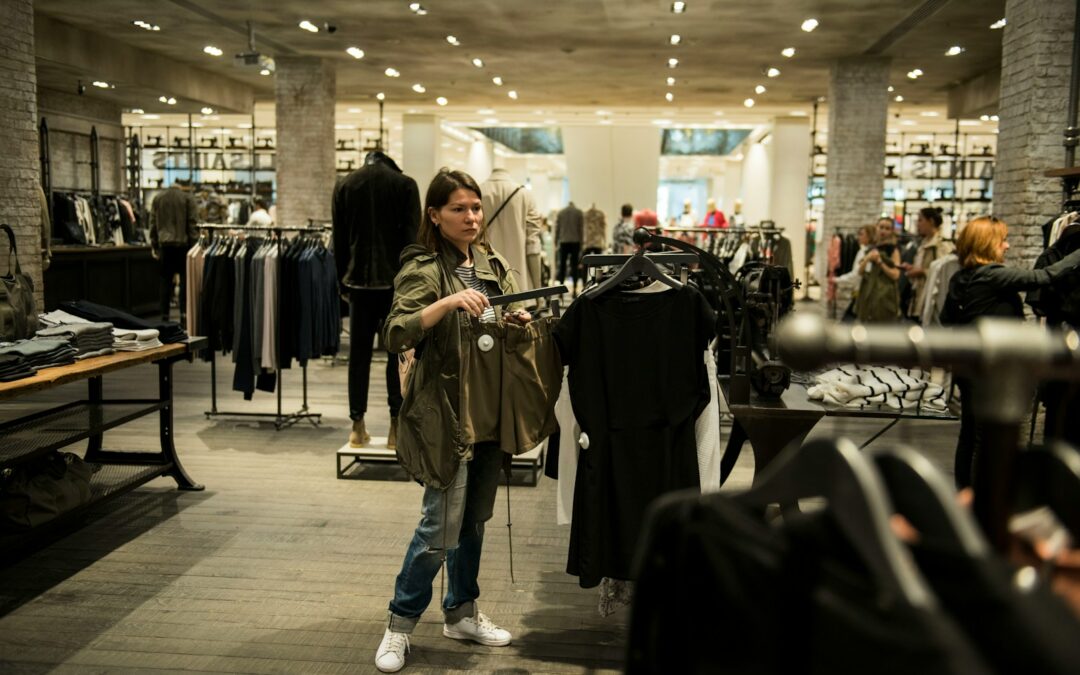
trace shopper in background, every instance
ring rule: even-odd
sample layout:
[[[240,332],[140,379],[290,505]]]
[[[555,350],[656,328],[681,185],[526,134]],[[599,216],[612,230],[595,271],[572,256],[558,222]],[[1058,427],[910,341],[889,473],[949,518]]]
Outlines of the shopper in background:
[[[266,200],[260,197],[256,197],[253,201],[254,209],[250,215],[247,226],[262,227],[271,227],[273,222],[268,212],[268,206]]]
[[[456,429],[442,427],[457,419],[460,411],[452,409],[460,399],[458,336],[458,309],[482,320],[495,320],[488,296],[516,292],[517,288],[506,259],[497,252],[476,243],[484,217],[481,189],[467,173],[443,169],[435,176],[428,190],[417,243],[402,252],[402,267],[394,282],[394,297],[384,336],[389,350],[400,353],[415,347],[420,367],[436,368],[435,377],[411,380],[408,395],[438,401],[439,409],[426,408],[421,416],[403,413],[399,429],[398,457],[404,467],[425,486],[421,509],[422,516],[408,548],[389,608],[389,623],[376,655],[376,666],[383,672],[394,672],[403,668],[410,635],[433,597],[432,583],[446,559],[448,591],[442,603],[445,617],[443,635],[452,639],[473,641],[488,646],[507,646],[513,637],[477,610],[478,578],[485,522],[492,517],[499,473],[506,455],[493,442],[467,446],[464,457],[455,443]],[[532,319],[526,311],[506,314],[503,319],[524,325]],[[456,470],[451,485],[441,490],[438,476]]]
[[[896,242],[895,230],[891,218],[878,221],[876,244],[859,262],[855,268],[861,277],[855,308],[856,317],[860,322],[867,323],[893,322],[899,319],[899,297],[897,284],[900,277],[900,255]]]
[[[921,314],[927,290],[926,283],[926,273],[932,262],[952,252],[953,248],[952,244],[943,240],[940,232],[943,221],[941,208],[924,207],[920,210],[916,221],[917,231],[920,240],[913,262],[909,264],[902,262],[901,266],[912,286],[912,297],[907,310],[907,315],[918,323],[924,322]]]
[[[481,239],[506,257],[520,289],[528,290],[540,287],[540,228],[541,216],[536,208],[532,191],[514,180],[506,168],[496,168],[481,186],[483,193],[484,211],[487,217]]]
[[[627,254],[632,253],[634,249],[633,235],[634,229],[633,216],[633,206],[628,203],[621,206],[621,215],[620,219],[613,228],[612,239],[612,252],[616,254]]]
[[[161,264],[160,310],[163,321],[168,321],[174,286],[174,278],[179,275],[179,298],[186,298],[186,254],[197,238],[196,230],[198,207],[192,194],[181,189],[177,183],[155,196],[151,205],[150,243],[152,256]],[[185,314],[184,303],[181,301],[179,310],[181,323]]]
[[[858,229],[857,238],[860,247],[856,254],[850,271],[835,278],[836,285],[855,286],[851,301],[843,316],[843,321],[852,321],[856,319],[855,308],[856,301],[863,274],[860,264],[863,259],[872,249],[875,242],[877,225],[865,225]]]
[[[942,325],[961,325],[973,323],[979,318],[989,316],[1024,320],[1023,305],[1018,292],[1052,285],[1075,277],[1080,267],[1080,250],[1075,251],[1054,264],[1041,269],[1029,270],[1007,267],[1003,264],[1005,253],[1009,247],[1007,240],[1008,229],[1005,222],[993,217],[981,217],[969,222],[959,233],[956,243],[956,252],[963,268],[951,278],[941,320]],[[975,421],[971,403],[973,380],[956,377],[961,397],[961,425],[955,457],[955,480],[958,488],[969,487],[972,483],[976,441],[980,434]]]

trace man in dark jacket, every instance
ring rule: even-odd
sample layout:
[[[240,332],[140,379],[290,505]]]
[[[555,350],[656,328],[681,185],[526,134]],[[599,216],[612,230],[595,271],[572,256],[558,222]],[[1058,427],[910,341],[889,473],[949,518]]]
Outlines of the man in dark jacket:
[[[180,285],[179,291],[181,323],[184,319],[186,291],[186,254],[197,238],[197,207],[193,195],[174,185],[155,196],[151,206],[151,220],[150,235],[152,256],[161,263],[161,289],[160,308],[163,321],[168,321],[173,290],[174,275],[179,275]]]
[[[350,315],[349,408],[353,426],[349,441],[352,447],[363,447],[371,440],[364,423],[367,404],[373,341],[380,324],[389,314],[393,293],[394,278],[400,268],[400,254],[405,247],[415,242],[421,214],[419,191],[415,180],[405,175],[391,158],[378,150],[367,155],[364,166],[348,175],[336,186],[333,198],[333,231],[335,256],[343,291],[349,295]],[[402,399],[395,355],[387,355],[386,377],[391,423],[387,443],[389,448],[396,447],[396,422]]]

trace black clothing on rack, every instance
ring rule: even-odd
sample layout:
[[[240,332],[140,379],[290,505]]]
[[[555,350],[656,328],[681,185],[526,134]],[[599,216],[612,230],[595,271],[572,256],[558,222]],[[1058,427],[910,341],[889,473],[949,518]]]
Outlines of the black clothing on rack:
[[[152,323],[134,316],[126,312],[85,300],[65,301],[60,303],[59,308],[73,315],[95,322],[108,322],[117,328],[140,329],[154,329],[159,331],[159,339],[165,344],[185,341],[188,337],[187,333],[175,322],[168,322]]]

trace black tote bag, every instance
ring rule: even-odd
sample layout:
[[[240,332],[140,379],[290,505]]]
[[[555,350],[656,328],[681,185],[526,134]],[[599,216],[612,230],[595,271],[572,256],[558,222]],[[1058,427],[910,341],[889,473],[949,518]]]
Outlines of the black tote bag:
[[[0,276],[0,341],[10,341],[28,338],[34,335],[38,327],[37,311],[34,299],[34,285],[29,275],[23,274],[19,263],[16,240],[12,227],[4,223],[0,227],[7,234],[9,241],[9,275]],[[13,269],[10,262],[13,256],[14,264]]]

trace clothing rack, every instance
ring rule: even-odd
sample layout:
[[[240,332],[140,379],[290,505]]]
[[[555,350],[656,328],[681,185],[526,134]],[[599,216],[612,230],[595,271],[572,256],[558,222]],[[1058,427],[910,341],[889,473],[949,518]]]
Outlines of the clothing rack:
[[[643,255],[657,264],[672,265],[680,279],[680,283],[686,284],[690,265],[699,263],[699,258],[695,253],[677,252],[660,252],[650,253],[646,252]],[[581,265],[587,270],[592,267],[621,266],[634,256],[634,254],[588,254],[581,259]]]
[[[310,412],[308,405],[308,384],[306,364],[301,365],[302,375],[302,405],[299,410],[289,413],[283,413],[282,393],[283,385],[280,366],[275,370],[276,378],[276,413],[266,413],[242,411],[218,411],[217,404],[216,364],[216,350],[210,347],[211,381],[211,409],[204,412],[207,419],[217,416],[260,417],[272,417],[277,431],[291,426],[302,420],[306,420],[316,427],[321,423],[321,413]],[[201,224],[197,227],[203,231],[254,231],[275,234],[279,259],[281,252],[282,235],[287,232],[308,233],[320,233],[330,230],[327,226],[307,227],[266,227],[231,225]],[[279,265],[277,274],[280,289],[281,266]],[[279,336],[278,343],[280,345],[280,320],[276,328]]]
[[[560,285],[535,289],[517,293],[494,296],[489,297],[489,302],[492,307],[497,306],[561,295],[569,292],[566,286]],[[558,298],[550,302],[553,317],[559,317],[560,313],[560,307]]]

